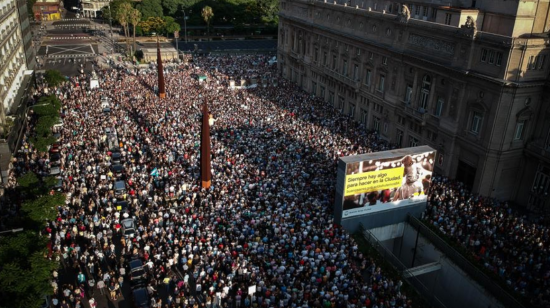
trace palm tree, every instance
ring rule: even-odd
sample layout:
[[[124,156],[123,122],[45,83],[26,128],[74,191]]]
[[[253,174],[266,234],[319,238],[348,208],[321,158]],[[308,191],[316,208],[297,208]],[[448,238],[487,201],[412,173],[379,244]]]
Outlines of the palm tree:
[[[129,21],[132,25],[133,27],[133,49],[135,52],[136,48],[136,38],[135,36],[136,28],[139,23],[141,19],[141,13],[140,11],[136,9],[132,9],[129,13]]]
[[[214,15],[212,8],[209,6],[205,6],[202,10],[201,14],[203,18],[207,24],[207,34],[209,34],[209,28],[210,22],[212,19]]]
[[[125,2],[121,4],[117,12],[116,13],[116,18],[119,23],[123,26],[125,36],[126,44],[126,48],[128,51],[129,44],[128,40],[129,34],[129,30],[128,26],[129,20],[129,12],[133,9],[130,3]]]

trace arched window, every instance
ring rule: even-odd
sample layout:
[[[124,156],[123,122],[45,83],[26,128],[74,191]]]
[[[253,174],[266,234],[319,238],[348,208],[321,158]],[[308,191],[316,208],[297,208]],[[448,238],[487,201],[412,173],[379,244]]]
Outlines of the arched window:
[[[428,101],[431,88],[431,80],[430,76],[426,75],[425,75],[423,79],[422,85],[421,92],[420,109],[421,108],[425,111],[428,107]]]

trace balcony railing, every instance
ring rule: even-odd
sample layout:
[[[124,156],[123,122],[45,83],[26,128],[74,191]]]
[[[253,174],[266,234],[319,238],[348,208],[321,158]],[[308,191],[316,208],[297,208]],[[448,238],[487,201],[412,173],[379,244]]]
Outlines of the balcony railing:
[[[410,102],[404,102],[403,100],[403,102],[405,109],[406,114],[411,116],[416,119],[422,122],[422,125],[425,125],[426,120],[428,116],[428,114],[426,110],[422,108],[417,108],[412,106]]]
[[[9,16],[12,14],[15,9],[15,6],[12,2],[12,5],[7,7],[6,9],[1,11],[0,14],[0,24]]]

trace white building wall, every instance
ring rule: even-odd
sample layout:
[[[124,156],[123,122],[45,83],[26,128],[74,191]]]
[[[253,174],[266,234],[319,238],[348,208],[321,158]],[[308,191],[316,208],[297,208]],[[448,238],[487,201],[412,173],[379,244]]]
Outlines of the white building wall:
[[[15,0],[0,0],[0,99],[4,108],[2,112],[4,116],[14,103],[14,100],[23,79],[23,72],[27,69],[24,54],[21,30]]]

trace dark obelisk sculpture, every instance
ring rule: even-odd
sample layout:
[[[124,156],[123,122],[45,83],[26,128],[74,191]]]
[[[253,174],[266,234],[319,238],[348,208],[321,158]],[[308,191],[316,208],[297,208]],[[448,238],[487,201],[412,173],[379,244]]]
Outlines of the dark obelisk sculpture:
[[[160,45],[157,37],[157,56],[158,76],[159,98],[165,98],[166,94],[165,88],[165,84],[163,72],[163,68],[161,56]]]
[[[211,184],[211,155],[210,132],[210,126],[209,122],[210,116],[207,105],[206,100],[203,104],[202,113],[202,119],[201,142],[201,187],[206,189],[210,188]]]

